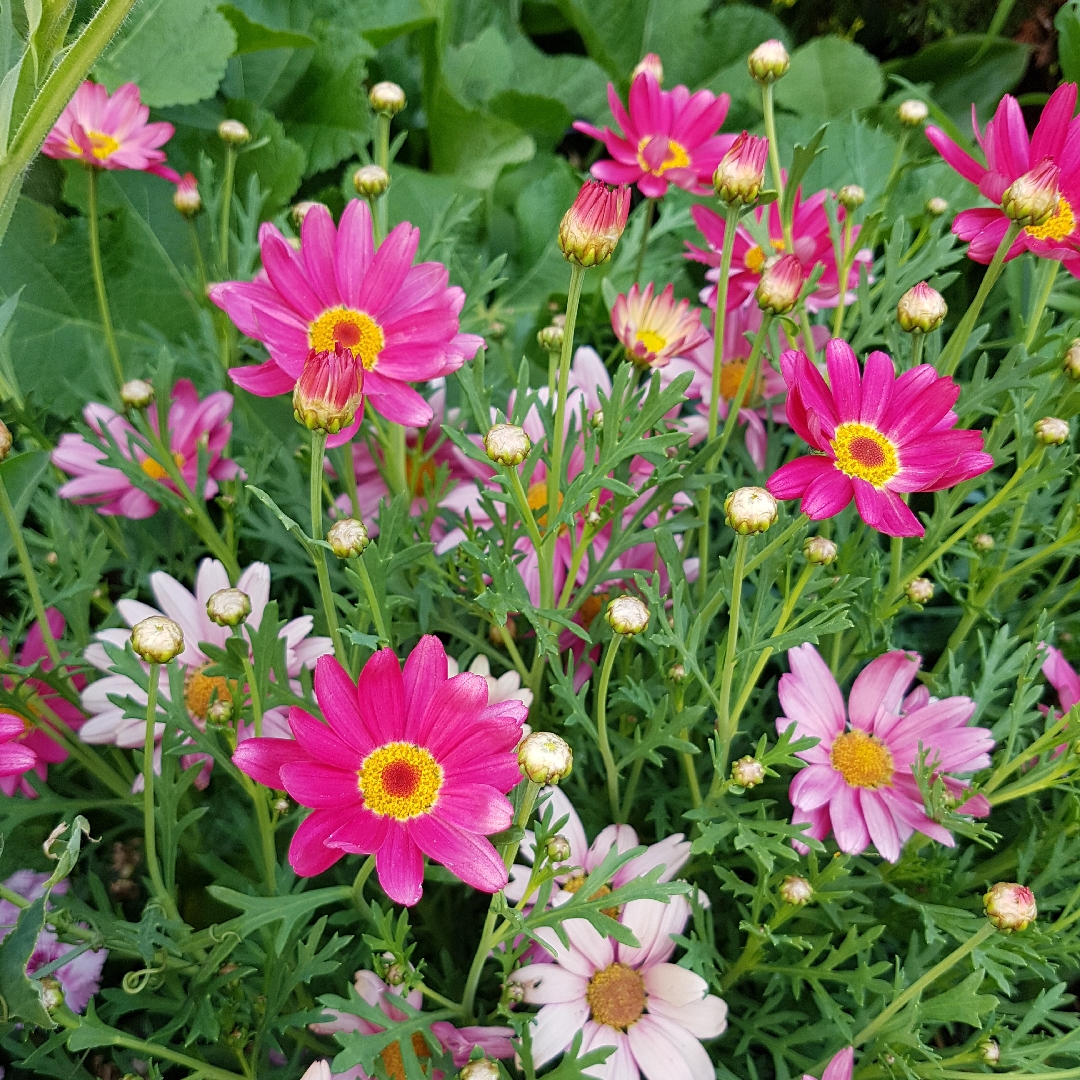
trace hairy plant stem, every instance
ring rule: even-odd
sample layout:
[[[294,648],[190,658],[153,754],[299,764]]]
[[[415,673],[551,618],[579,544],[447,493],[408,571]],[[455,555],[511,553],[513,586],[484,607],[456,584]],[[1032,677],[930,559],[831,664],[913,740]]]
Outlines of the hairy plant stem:
[[[342,473],[343,485],[350,502],[351,513],[354,518],[361,520],[361,508],[359,503],[354,454],[353,455],[352,443],[348,443],[342,449],[343,468]]]
[[[640,280],[649,240],[650,233],[656,210],[657,199],[649,197],[646,201],[641,239],[638,248],[635,265],[633,281],[636,285]]]
[[[161,664],[152,662],[149,666],[148,701],[146,712],[146,725],[144,743],[143,768],[144,787],[143,796],[144,826],[144,852],[154,894],[162,904],[170,919],[179,919],[179,914],[172,896],[165,886],[157,856],[154,787],[154,756],[159,675]],[[161,763],[164,769],[164,752]]]
[[[509,475],[511,488],[517,508],[530,539],[539,556],[542,552],[543,540],[532,509],[529,504],[527,494],[523,487],[518,468],[504,466],[505,472]],[[554,588],[552,577],[553,565],[542,558],[538,558],[538,572],[540,584],[541,597],[553,596]],[[552,606],[541,599],[542,606]]]
[[[1047,259],[1042,262],[1040,269],[1041,282],[1035,299],[1023,342],[1025,350],[1030,353],[1055,282],[1060,263],[1054,259]]]
[[[325,432],[311,431],[310,495],[311,529],[312,538],[315,542],[312,546],[312,556],[316,569],[322,605],[336,656],[342,664],[347,664],[348,658],[341,638],[333,596],[330,585],[325,549],[318,542],[323,539],[322,485],[324,452],[327,437]]]
[[[729,620],[724,665],[720,693],[720,709],[717,716],[716,727],[720,750],[720,767],[716,770],[710,789],[710,799],[717,795],[722,784],[730,754],[730,746],[735,734],[730,707],[730,698],[735,666],[741,608],[742,588],[745,572],[748,536],[738,535],[735,542],[734,562],[729,607]]]
[[[610,678],[615,656],[624,635],[615,632],[613,635],[604,658],[597,690],[597,729],[598,743],[606,774],[608,794],[612,817],[615,822],[621,822],[619,798],[619,779],[607,732],[607,697]]]
[[[230,252],[231,220],[231,211],[237,154],[235,148],[230,144],[225,145],[225,161],[222,181],[218,239],[218,254],[221,270],[225,278],[229,278],[231,265]]]
[[[90,166],[87,170],[88,186],[88,205],[87,222],[92,274],[106,348],[109,355],[118,391],[124,384],[123,367],[114,331],[104,277],[100,247],[97,187],[99,169]]]
[[[960,362],[964,349],[989,294],[1002,271],[1006,255],[1021,231],[1021,226],[1015,221],[1010,224],[989,265],[974,299],[938,358],[938,369],[944,375],[953,375]]]

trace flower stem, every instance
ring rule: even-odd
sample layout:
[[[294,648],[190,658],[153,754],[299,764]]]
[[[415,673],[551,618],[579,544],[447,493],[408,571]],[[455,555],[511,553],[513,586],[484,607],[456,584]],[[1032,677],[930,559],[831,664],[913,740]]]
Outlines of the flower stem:
[[[717,770],[712,785],[711,796],[722,782],[729,754],[729,749],[735,733],[730,708],[730,697],[735,668],[741,606],[742,585],[744,581],[748,536],[738,535],[735,542],[734,564],[729,609],[729,620],[725,659],[720,692],[720,710],[717,717],[716,726],[721,746],[721,768]]]
[[[646,199],[642,234],[637,253],[633,280],[635,284],[639,282],[648,245],[652,225],[656,208],[657,200],[651,197]]]
[[[838,280],[838,301],[835,313],[832,338],[842,338],[846,304],[847,285],[851,262],[854,254],[852,242],[852,215],[850,211],[845,211],[845,219],[843,229],[843,241],[841,250],[840,269]]]
[[[1015,221],[1010,224],[989,265],[974,299],[939,356],[938,367],[940,372],[945,375],[952,375],[958,366],[965,347],[988,295],[1001,274],[1007,254],[1021,231],[1021,226]]]
[[[773,83],[766,83],[762,90],[762,100],[765,130],[768,141],[770,166],[773,182],[773,186],[777,193],[777,205],[783,207],[784,186],[783,175],[780,164],[778,145],[776,134],[773,94]],[[794,250],[791,235],[791,222],[782,222],[786,246],[789,252]]]
[[[236,159],[236,151],[232,145],[226,144],[225,151],[225,163],[222,184],[218,244],[218,252],[222,276],[228,279],[231,264],[230,255],[231,207],[234,183]]]
[[[614,633],[603,662],[597,690],[597,732],[599,748],[605,769],[610,807],[613,820],[617,822],[621,821],[619,798],[619,779],[607,732],[607,702],[608,688],[614,659],[623,635]]]
[[[102,326],[102,330],[118,389],[123,386],[124,378],[122,363],[113,327],[104,278],[100,249],[97,188],[99,170],[92,167],[87,170],[88,174],[88,231],[92,273]]]
[[[361,579],[372,613],[374,623],[381,642],[384,642],[387,646],[392,647],[392,642],[388,632],[388,628],[380,606],[367,568],[361,555],[353,560],[354,564]]]
[[[377,127],[375,145],[377,164],[389,174],[389,140],[391,117],[383,113],[379,113],[377,117]],[[378,199],[374,224],[376,248],[385,238],[388,231],[388,190],[381,194]]]
[[[1040,288],[1033,306],[1023,344],[1026,352],[1030,352],[1039,328],[1043,315],[1054,285],[1060,264],[1056,259],[1042,260]]]
[[[322,489],[323,461],[326,439],[326,432],[312,431],[311,444],[310,488],[311,533],[315,542],[323,540],[322,521]],[[324,548],[317,543],[312,546],[312,555],[317,574],[322,604],[336,655],[343,664],[347,659],[341,637],[332,593]]]
[[[729,410],[721,434],[721,441],[715,452],[713,462],[719,461],[737,425],[738,416],[751,387],[757,383],[764,344],[767,340],[773,316],[773,312],[765,311],[762,316],[762,322],[755,339],[752,350],[735,395],[729,406]]]
[[[912,366],[917,366],[922,363],[925,335],[920,331],[917,330],[913,332],[912,343]]]
[[[155,744],[158,687],[161,664],[151,662],[149,666],[148,701],[147,705],[143,763],[144,790],[143,795],[144,825],[144,851],[153,891],[171,919],[179,919],[179,914],[172,896],[165,887],[157,857],[156,838],[153,759]]]
[[[408,477],[406,433],[404,426],[393,422],[388,422],[384,447],[387,470],[387,477],[392,494],[396,495],[406,492],[409,486]]]

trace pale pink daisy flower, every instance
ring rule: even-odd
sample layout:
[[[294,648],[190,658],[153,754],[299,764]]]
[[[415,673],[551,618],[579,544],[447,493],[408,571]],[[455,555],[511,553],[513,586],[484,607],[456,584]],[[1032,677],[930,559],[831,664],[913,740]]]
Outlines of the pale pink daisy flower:
[[[674,301],[674,286],[669,284],[656,297],[651,281],[642,291],[635,282],[627,294],[618,296],[612,308],[611,321],[616,336],[625,348],[629,360],[640,367],[655,369],[665,367],[673,358],[686,355],[707,340],[708,332],[702,321],[699,309],[690,309],[688,300]]]
[[[852,686],[847,705],[833,675],[812,644],[805,644],[787,652],[791,672],[782,676],[777,690],[784,713],[776,722],[780,733],[794,725],[793,736],[820,739],[817,745],[796,755],[808,763],[793,778],[788,796],[794,806],[793,823],[810,823],[807,835],[823,841],[832,831],[842,852],[859,855],[873,843],[881,857],[896,863],[903,845],[916,830],[950,847],[956,844],[951,832],[927,816],[913,769],[921,752],[954,798],[961,799],[969,784],[949,774],[975,772],[988,766],[995,741],[989,729],[967,726],[976,704],[964,695],[935,700],[923,685],[904,696],[921,665],[920,655],[896,650],[875,659],[863,669]],[[957,807],[959,812],[984,816],[991,809],[985,797],[976,795]],[[805,853],[806,845],[794,844]]]
[[[486,655],[478,654],[466,670],[483,678],[487,681],[489,695],[488,700],[489,705],[511,700],[521,701],[528,709],[533,700],[533,692],[527,688],[521,688],[521,676],[516,670],[510,669],[497,678],[491,674],[490,661]],[[461,672],[461,666],[456,659],[448,657],[448,672],[451,678]]]
[[[631,930],[640,944],[636,949],[602,936],[586,920],[570,919],[561,924],[570,943],[564,946],[554,931],[543,927],[537,933],[554,953],[554,963],[531,964],[512,973],[511,982],[522,986],[525,1002],[542,1006],[536,1018],[532,1041],[533,1063],[539,1068],[566,1049],[579,1029],[583,1034],[581,1052],[609,1045],[617,1049],[604,1063],[590,1067],[585,1073],[603,1080],[637,1080],[642,1074],[649,1080],[715,1080],[716,1070],[700,1041],[720,1036],[727,1028],[727,1003],[708,992],[708,984],[699,975],[669,962],[676,947],[671,935],[682,933],[691,911],[685,897],[673,896],[668,904],[652,900],[634,900],[626,905],[619,920]]]
[[[79,87],[44,142],[41,153],[53,158],[77,160],[91,167],[112,170],[120,169],[152,172],[175,183],[180,180],[179,174],[165,165],[166,155],[159,149],[174,133],[173,125],[166,122],[149,122],[149,108],[141,103],[138,85],[134,83],[124,83],[110,96],[104,86],[86,80]]]
[[[375,251],[370,212],[366,202],[354,199],[347,205],[337,228],[326,206],[315,204],[305,215],[301,229],[301,249],[297,252],[273,224],[264,222],[259,233],[263,270],[252,282],[224,282],[210,288],[209,298],[226,312],[242,333],[265,344],[272,358],[263,364],[229,369],[232,380],[259,397],[291,393],[310,350],[329,350],[339,343],[364,364],[364,398],[373,409],[388,420],[414,427],[428,426],[434,410],[409,383],[428,381],[455,371],[484,344],[482,337],[459,333],[459,314],[466,298],[462,289],[449,286],[447,269],[436,261],[412,265],[419,245],[419,230],[406,223],[398,224]],[[327,442],[339,446],[353,437],[359,425],[358,419]]]
[[[121,469],[106,464],[107,449],[113,441],[124,457],[140,466],[149,480],[157,482],[175,492],[177,488],[162,465],[151,456],[146,442],[127,418],[105,405],[93,402],[84,409],[84,418],[97,437],[96,442],[72,433],[63,434],[51,456],[55,466],[74,477],[57,489],[59,497],[94,506],[100,514],[140,519],[152,517],[160,509],[158,501],[136,486]],[[231,434],[232,395],[225,391],[215,392],[200,400],[193,384],[185,378],[175,383],[168,415],[168,445],[180,473],[188,487],[193,490],[198,484],[200,448],[208,458],[203,498],[210,499],[219,492],[219,482],[236,477],[238,468],[235,462],[222,456]],[[159,432],[157,403],[147,409],[147,419],[153,431]]]

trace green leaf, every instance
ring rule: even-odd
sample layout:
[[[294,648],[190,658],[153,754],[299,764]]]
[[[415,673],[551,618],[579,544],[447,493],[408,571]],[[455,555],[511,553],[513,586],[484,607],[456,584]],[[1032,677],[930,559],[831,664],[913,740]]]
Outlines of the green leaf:
[[[48,468],[49,456],[46,451],[34,451],[10,457],[0,465],[0,474],[13,507],[16,520],[21,525],[30,502]],[[4,520],[0,518],[0,575],[6,571],[12,548],[12,538]]]
[[[247,101],[230,101],[229,115],[245,123],[251,132],[254,143],[267,140],[261,147],[243,153],[238,157],[236,171],[236,190],[242,192],[246,190],[251,177],[256,176],[261,191],[270,192],[262,210],[264,216],[273,213],[290,202],[298,189],[306,172],[307,162],[305,150],[299,143],[288,135],[282,123],[274,114]]]
[[[1077,82],[1080,78],[1080,0],[1069,0],[1059,10],[1053,23],[1058,33],[1058,55],[1061,66],[1063,82]]]
[[[853,111],[869,107],[877,103],[884,89],[884,77],[877,61],[859,45],[840,37],[826,36],[812,39],[793,53],[789,73],[776,84],[775,93],[777,104],[797,114],[818,119],[828,119],[847,115]]]
[[[947,991],[921,1003],[919,1009],[919,1019],[923,1022],[935,1021],[952,1023],[959,1022],[978,1028],[982,1026],[980,1018],[997,1007],[998,1000],[994,995],[977,994],[985,977],[983,970],[976,970],[956,986]]]
[[[141,0],[123,29],[96,65],[95,73],[111,92],[123,82],[134,82],[139,85],[142,102],[153,107],[192,104],[212,96],[225,73],[228,59],[237,47],[237,36],[229,20],[215,8],[213,0]]]
[[[442,10],[441,0],[354,0],[354,14],[365,37],[377,47],[383,46],[396,38],[436,21]]]
[[[42,896],[20,912],[14,929],[0,943],[0,1000],[1,1020],[6,1023],[16,1019],[41,1027],[50,1029],[56,1026],[42,1002],[39,984],[27,977],[26,968],[44,925],[46,896]]]
[[[331,887],[283,896],[263,897],[248,895],[220,886],[210,885],[207,891],[217,900],[232,907],[242,909],[245,915],[228,923],[228,929],[234,931],[243,939],[262,927],[281,921],[276,940],[276,950],[280,954],[283,950],[290,934],[297,923],[325,904],[346,901],[352,896],[352,888],[345,886]]]
[[[217,10],[228,20],[236,36],[236,45],[233,54],[238,55],[273,49],[293,48],[313,48],[316,44],[315,40],[306,34],[267,27],[253,20],[241,9],[230,3],[218,4]]]

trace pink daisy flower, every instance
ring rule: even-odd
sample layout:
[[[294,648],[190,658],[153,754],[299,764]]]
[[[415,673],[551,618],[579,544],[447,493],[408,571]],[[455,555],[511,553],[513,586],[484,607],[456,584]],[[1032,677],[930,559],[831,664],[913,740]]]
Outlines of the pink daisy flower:
[[[510,827],[513,809],[505,794],[521,780],[515,750],[528,709],[516,699],[489,705],[487,681],[468,672],[449,678],[445,651],[439,639],[424,635],[402,668],[394,652],[380,649],[365,665],[356,685],[332,656],[321,657],[315,669],[315,692],[326,724],[295,707],[288,719],[296,741],[251,738],[238,748],[233,759],[242,770],[267,787],[285,790],[301,805],[314,809],[294,834],[289,853],[290,864],[301,877],[319,874],[348,853],[374,854],[380,883],[391,900],[411,907],[421,899],[425,855],[445,866],[469,885],[491,894],[503,888],[508,880],[506,868],[487,836]]]
[[[303,218],[300,251],[296,251],[272,223],[263,223],[259,235],[263,270],[252,282],[226,282],[211,287],[209,298],[226,312],[242,333],[265,344],[272,358],[263,364],[229,369],[233,381],[259,397],[291,393],[310,350],[331,350],[337,343],[351,350],[364,366],[364,393],[367,403],[388,420],[414,427],[426,427],[434,417],[431,406],[408,383],[428,381],[455,371],[485,343],[479,336],[460,333],[458,317],[466,298],[462,288],[448,286],[448,271],[436,261],[412,265],[419,245],[419,230],[406,223],[398,224],[375,251],[370,213],[366,201],[354,200],[347,205],[337,228],[326,206],[315,204]],[[328,441],[328,446],[340,445],[352,438],[360,424],[358,420]]]
[[[138,86],[134,83],[123,83],[111,97],[103,86],[85,80],[76,91],[42,146],[42,153],[52,158],[77,160],[90,167],[112,170],[124,169],[150,172],[177,183],[180,175],[165,165],[166,155],[159,148],[173,136],[174,126],[166,122],[148,123],[149,108],[141,103]]]
[[[825,202],[831,193],[823,189],[803,202],[800,188],[795,195],[792,229],[795,252],[807,278],[816,265],[825,267],[814,293],[806,299],[806,307],[812,311],[836,307],[839,301],[839,275]],[[754,295],[766,261],[773,255],[785,252],[786,246],[778,205],[774,202],[767,207],[759,207],[753,212],[757,222],[766,226],[769,238],[769,250],[764,250],[744,225],[737,225],[727,297],[727,309],[737,308]],[[715,310],[719,270],[725,227],[724,217],[701,203],[690,209],[694,220],[707,242],[706,249],[687,242],[686,258],[710,265],[705,277],[714,284],[701,291],[701,302]],[[872,251],[863,248],[856,255],[845,286],[849,290],[847,302],[851,301],[859,280],[859,264],[872,264]],[[845,210],[840,206],[837,211],[838,222],[845,221]],[[852,243],[858,235],[860,226],[852,226]]]
[[[583,1034],[581,1052],[612,1045],[616,1051],[602,1064],[590,1067],[588,1074],[606,1080],[637,1080],[642,1074],[649,1080],[715,1080],[716,1070],[700,1040],[718,1037],[727,1027],[727,1005],[722,999],[708,993],[708,984],[699,975],[669,962],[676,946],[671,935],[682,933],[691,911],[685,897],[675,896],[666,904],[651,900],[630,901],[625,907],[619,920],[630,928],[641,946],[632,948],[600,935],[586,920],[570,919],[561,924],[570,943],[563,946],[555,932],[543,927],[537,932],[554,954],[554,963],[533,964],[516,970],[509,978],[524,989],[524,1002],[541,1005],[533,1030],[532,1049],[534,1064],[539,1068],[566,1049],[579,1029]]]
[[[950,139],[942,130],[930,124],[926,129],[927,138],[956,172],[979,188],[980,193],[996,206],[965,210],[956,215],[951,230],[969,244],[968,255],[974,261],[989,265],[1011,222],[1000,206],[1004,192],[1016,179],[1048,160],[1060,169],[1058,208],[1042,225],[1024,227],[1005,257],[1010,260],[1027,250],[1041,257],[1060,260],[1075,277],[1080,275],[1080,171],[1080,117],[1074,118],[1077,95],[1076,83],[1066,83],[1057,88],[1045,106],[1030,140],[1020,106],[1016,98],[1005,94],[983,134],[979,129],[973,105],[972,121],[975,137],[988,162],[985,168]]]
[[[1061,714],[1067,713],[1080,699],[1080,675],[1065,658],[1059,649],[1049,644],[1045,646],[1047,654],[1042,666],[1042,672],[1048,681],[1058,693]]]
[[[919,654],[896,651],[882,655],[866,666],[852,685],[847,705],[833,675],[812,644],[806,644],[788,651],[790,673],[781,676],[778,691],[784,714],[776,720],[779,733],[794,725],[794,736],[820,739],[816,746],[797,755],[809,764],[795,775],[788,794],[794,808],[792,823],[809,822],[808,835],[822,841],[832,831],[842,852],[858,855],[872,843],[883,858],[896,863],[904,843],[916,830],[950,847],[956,845],[951,833],[926,815],[923,800],[911,768],[918,763],[920,746],[954,798],[962,796],[968,785],[947,773],[971,773],[987,767],[995,741],[989,729],[967,726],[976,704],[964,695],[936,701],[922,685],[905,697],[905,691],[922,665]],[[976,795],[958,807],[959,812],[984,816],[990,809],[985,797]],[[806,845],[794,844],[804,854]]]
[[[176,488],[161,464],[150,456],[148,445],[128,419],[105,405],[91,402],[84,410],[85,421],[98,437],[96,443],[78,434],[65,433],[51,456],[54,464],[74,478],[58,488],[58,496],[95,507],[99,513],[141,519],[153,516],[161,506],[149,494],[134,485],[125,472],[106,463],[108,446],[114,441],[123,456],[141,467],[146,476],[175,492]],[[174,459],[188,487],[194,490],[198,482],[200,447],[209,455],[203,498],[210,499],[218,493],[220,481],[232,479],[237,473],[237,463],[221,456],[231,436],[232,395],[225,391],[212,393],[200,401],[193,384],[184,378],[174,384],[168,418],[168,443]],[[154,403],[147,411],[147,419],[154,432],[159,432],[157,407]]]
[[[788,388],[787,415],[791,427],[818,455],[799,458],[784,465],[769,478],[767,488],[778,499],[802,498],[801,510],[815,521],[835,516],[854,498],[860,516],[870,526],[890,536],[923,536],[924,528],[900,496],[904,493],[941,490],[982,474],[994,466],[993,458],[983,451],[982,431],[954,429],[958,417],[952,409],[961,388],[949,377],[940,377],[932,366],[924,363],[897,376],[892,359],[881,351],[869,354],[863,373],[852,349],[844,340],[831,339],[826,347],[829,384],[803,352],[787,351],[781,356],[781,368]]]
[[[691,94],[687,87],[680,85],[663,92],[653,70],[644,69],[634,78],[629,92],[628,109],[624,109],[613,84],[608,85],[608,99],[612,114],[623,135],[606,127],[602,130],[584,121],[574,122],[575,129],[603,142],[614,160],[601,160],[591,167],[592,176],[612,185],[636,183],[643,196],[657,198],[666,194],[669,182],[696,194],[710,194],[712,174],[734,139],[732,135],[716,135],[727,115],[731,97],[726,93],[716,96],[706,89]]]
[[[823,1072],[821,1080],[852,1080],[854,1052],[852,1047],[848,1047],[839,1051],[830,1061]],[[813,1076],[804,1073],[802,1080],[816,1080]]]
[[[26,778],[26,773],[33,770],[42,782],[46,781],[48,764],[58,764],[68,758],[67,752],[26,717],[8,707],[0,706],[0,792],[10,797],[18,791],[29,798],[37,798],[37,793]],[[78,730],[86,719],[80,710],[46,683],[38,679],[31,678],[20,684],[32,693],[21,707],[50,723],[50,714],[54,714],[71,729]],[[14,663],[28,669],[40,661],[43,670],[51,670],[52,663],[45,646],[40,624],[34,622]],[[62,638],[65,628],[65,619],[59,611],[51,607],[45,614],[54,640]],[[8,639],[0,637],[0,659],[9,662]],[[84,675],[71,675],[71,680],[76,689],[81,689],[87,684]],[[5,690],[12,692],[16,687],[16,680],[6,675],[2,681]]]
[[[627,294],[618,296],[612,309],[611,320],[616,337],[624,346],[631,362],[641,367],[654,369],[666,367],[673,358],[686,355],[708,339],[708,332],[702,322],[699,309],[690,309],[688,300],[675,301],[673,285],[669,284],[655,297],[651,281],[642,291],[635,282]]]

